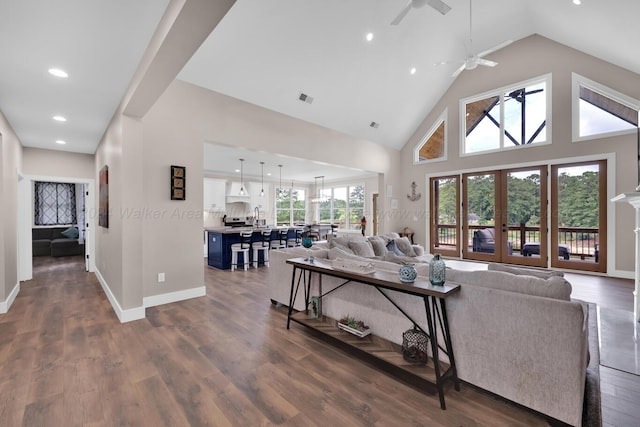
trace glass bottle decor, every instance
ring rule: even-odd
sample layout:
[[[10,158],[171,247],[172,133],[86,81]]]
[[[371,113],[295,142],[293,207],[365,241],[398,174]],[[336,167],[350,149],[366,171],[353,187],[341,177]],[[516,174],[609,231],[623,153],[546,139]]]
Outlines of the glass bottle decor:
[[[440,286],[444,285],[445,281],[446,267],[445,263],[440,254],[435,254],[429,264],[429,278],[432,285],[436,286]]]
[[[401,282],[406,283],[413,283],[417,276],[417,272],[415,268],[412,264],[402,264],[399,269],[399,278]]]

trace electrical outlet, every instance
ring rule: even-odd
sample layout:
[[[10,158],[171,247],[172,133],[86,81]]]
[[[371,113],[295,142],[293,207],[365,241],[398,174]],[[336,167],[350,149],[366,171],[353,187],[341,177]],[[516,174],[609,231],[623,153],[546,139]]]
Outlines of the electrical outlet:
[[[166,282],[165,281],[165,273],[158,273],[158,277],[157,279],[158,283]]]

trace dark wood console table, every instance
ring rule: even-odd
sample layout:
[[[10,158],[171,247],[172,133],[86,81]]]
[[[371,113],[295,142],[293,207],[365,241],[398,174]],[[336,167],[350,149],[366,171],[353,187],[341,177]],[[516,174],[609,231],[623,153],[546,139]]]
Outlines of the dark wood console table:
[[[316,260],[312,263],[303,258],[295,258],[285,261],[293,267],[287,322],[287,330],[292,320],[342,343],[352,347],[385,364],[393,366],[433,384],[437,387],[441,409],[446,409],[443,386],[443,382],[449,379],[453,380],[456,391],[460,390],[446,312],[445,299],[450,295],[460,290],[460,285],[448,282],[443,286],[433,286],[427,281],[418,280],[410,284],[400,282],[398,275],[391,272],[381,271],[365,274],[335,269],[329,260]],[[321,301],[323,297],[352,282],[357,282],[374,287],[409,320],[419,329],[428,334],[433,357],[431,365],[412,365],[405,361],[396,349],[399,345],[371,335],[361,339],[338,332],[337,321],[322,315]],[[391,299],[385,290],[391,290],[423,298],[427,322],[427,331]],[[309,315],[311,285],[313,277],[317,277],[319,297],[319,316],[315,318]],[[343,283],[325,293],[322,292],[322,276],[330,276],[345,280]],[[293,306],[301,284],[304,292],[306,310],[294,314]],[[443,352],[449,357],[450,365],[439,360],[439,351]],[[442,332],[444,347],[439,344],[437,330],[438,326]]]

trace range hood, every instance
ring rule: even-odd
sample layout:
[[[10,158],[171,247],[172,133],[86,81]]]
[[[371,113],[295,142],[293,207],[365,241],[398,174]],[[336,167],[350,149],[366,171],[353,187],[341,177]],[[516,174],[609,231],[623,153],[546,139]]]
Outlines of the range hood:
[[[248,193],[248,188],[245,182],[244,187],[244,195],[240,195],[241,183],[239,182],[232,182],[227,185],[226,199],[226,203],[245,203],[250,204],[250,197]]]

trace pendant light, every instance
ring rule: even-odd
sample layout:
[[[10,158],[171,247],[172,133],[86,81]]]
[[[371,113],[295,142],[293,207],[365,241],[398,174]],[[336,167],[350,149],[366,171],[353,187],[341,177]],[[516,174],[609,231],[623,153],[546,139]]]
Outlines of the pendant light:
[[[240,170],[241,174],[241,186],[239,194],[242,196],[244,196],[244,191],[243,172],[243,163],[245,159],[241,158],[240,157],[241,166]]]
[[[310,200],[313,203],[323,203],[328,201],[328,199],[324,193],[324,176],[318,176],[314,177],[316,193],[316,196]],[[321,190],[318,186],[318,180],[321,179]]]
[[[264,161],[262,161],[260,162],[261,166],[261,189],[260,196],[263,197],[264,197]]]

